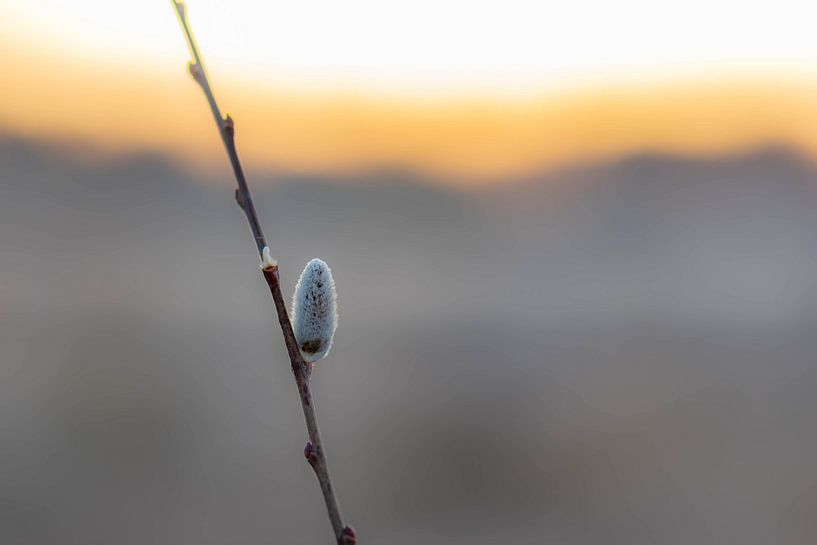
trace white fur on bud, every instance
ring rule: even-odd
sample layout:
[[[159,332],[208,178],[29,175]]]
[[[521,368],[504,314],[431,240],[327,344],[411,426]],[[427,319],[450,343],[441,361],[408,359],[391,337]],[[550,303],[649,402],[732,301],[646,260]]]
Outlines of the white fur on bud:
[[[319,259],[313,259],[306,266],[300,277],[295,289],[292,305],[294,333],[304,360],[310,364],[326,356],[331,347],[337,324],[336,301],[336,291],[331,271],[327,264]]]
[[[277,267],[277,261],[271,257],[270,251],[268,246],[265,246],[262,251],[262,256],[260,265],[262,269],[267,269]]]

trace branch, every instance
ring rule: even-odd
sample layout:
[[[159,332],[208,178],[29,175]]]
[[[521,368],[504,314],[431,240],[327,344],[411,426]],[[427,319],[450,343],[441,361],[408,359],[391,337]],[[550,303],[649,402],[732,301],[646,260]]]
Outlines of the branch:
[[[326,457],[319,433],[318,422],[309,384],[310,368],[304,361],[299,348],[281,290],[277,262],[270,257],[269,249],[260,224],[254,204],[237,152],[234,139],[235,132],[234,123],[230,116],[223,117],[214,96],[201,55],[187,19],[184,3],[171,0],[184,33],[192,58],[188,65],[188,70],[204,92],[231,163],[237,184],[235,195],[236,201],[245,213],[261,259],[262,271],[272,295],[299,394],[309,439],[303,452],[318,480],[338,545],[355,545],[357,536],[352,528],[343,524],[337,499],[331,484]]]

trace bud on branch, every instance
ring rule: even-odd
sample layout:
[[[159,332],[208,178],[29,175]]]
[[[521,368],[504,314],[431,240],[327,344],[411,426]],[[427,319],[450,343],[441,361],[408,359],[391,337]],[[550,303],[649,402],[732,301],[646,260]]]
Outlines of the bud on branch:
[[[336,303],[336,292],[331,270],[325,262],[319,259],[313,259],[305,267],[299,279],[294,292],[292,304],[293,320],[293,330],[305,363],[314,363],[327,355],[331,347],[337,324]]]

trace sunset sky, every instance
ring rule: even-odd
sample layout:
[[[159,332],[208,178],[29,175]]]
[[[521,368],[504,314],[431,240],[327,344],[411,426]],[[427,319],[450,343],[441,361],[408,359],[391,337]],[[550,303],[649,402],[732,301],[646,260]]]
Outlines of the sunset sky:
[[[402,168],[454,183],[485,183],[588,160],[603,160],[643,151],[699,155],[726,154],[773,143],[788,144],[817,155],[817,39],[812,31],[817,9],[812,3],[787,1],[756,3],[721,1],[648,2],[434,1],[423,0],[380,2],[366,0],[305,2],[189,0],[189,14],[223,110],[237,120],[239,150],[249,167],[308,173],[347,173],[376,168]],[[0,133],[82,144],[101,151],[165,151],[200,169],[225,161],[204,100],[184,69],[189,55],[169,2],[56,1],[0,2]]]

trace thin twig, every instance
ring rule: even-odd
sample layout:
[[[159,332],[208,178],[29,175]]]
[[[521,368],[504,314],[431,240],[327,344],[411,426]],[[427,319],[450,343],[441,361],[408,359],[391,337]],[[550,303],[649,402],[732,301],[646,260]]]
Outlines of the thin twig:
[[[304,361],[294,334],[285,302],[281,290],[277,263],[269,257],[269,251],[238,156],[234,139],[235,129],[231,116],[223,117],[214,96],[201,55],[188,22],[184,3],[171,0],[186,38],[193,59],[188,65],[189,71],[204,92],[231,163],[237,183],[235,197],[246,216],[259,253],[262,259],[262,272],[271,292],[291,364],[303,411],[309,439],[303,453],[314,471],[321,488],[331,524],[338,544],[349,545],[356,543],[356,535],[352,528],[343,524],[338,503],[331,484],[325,452],[321,441],[316,413],[309,384],[310,369]]]

